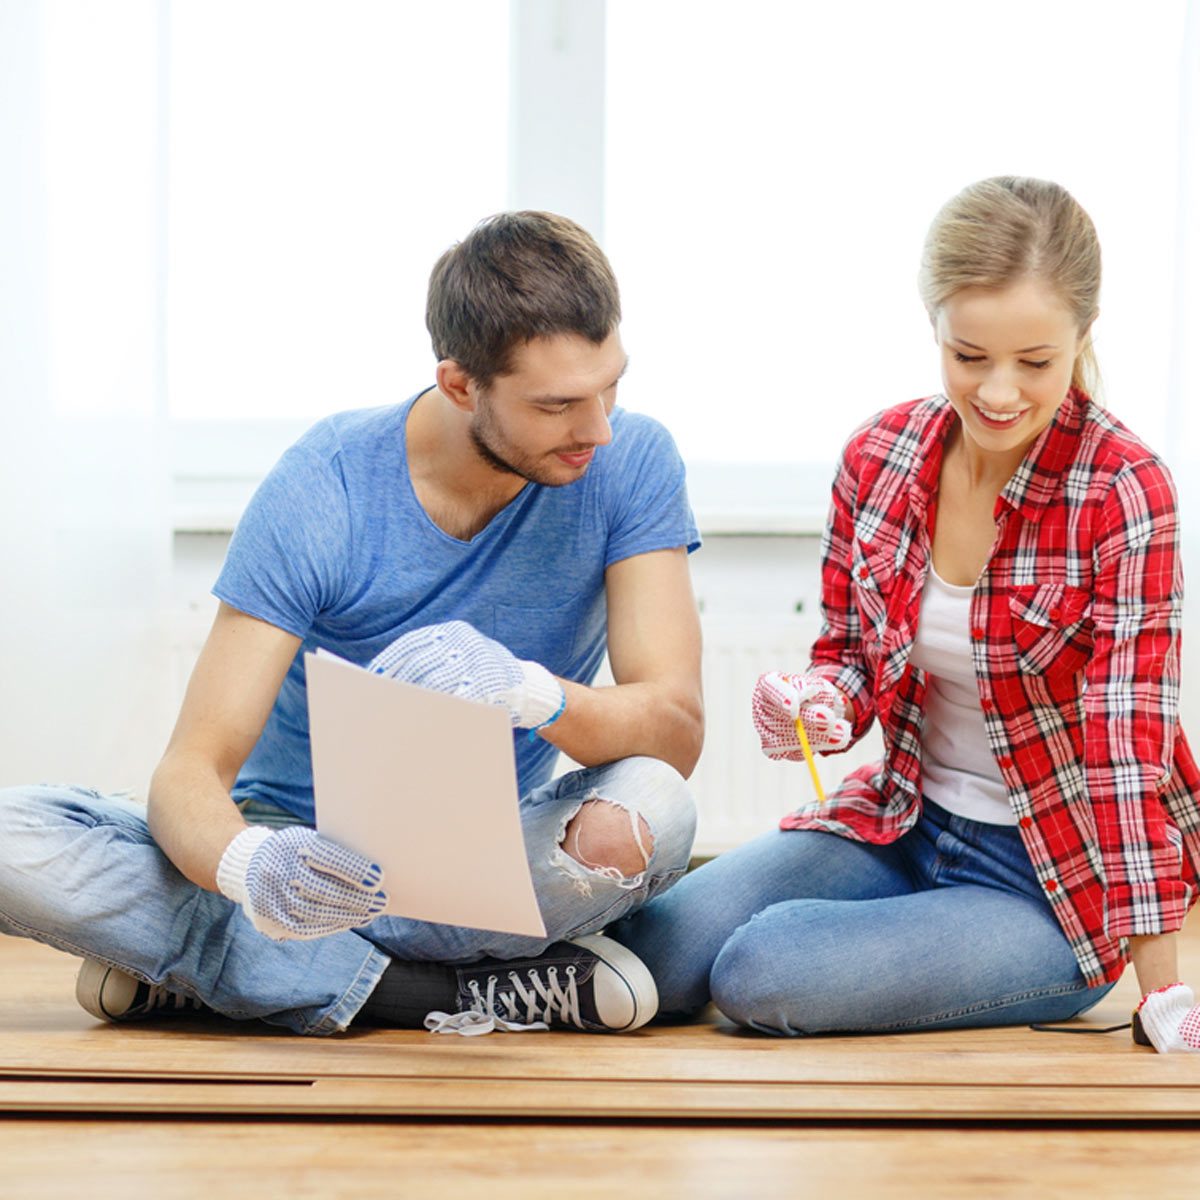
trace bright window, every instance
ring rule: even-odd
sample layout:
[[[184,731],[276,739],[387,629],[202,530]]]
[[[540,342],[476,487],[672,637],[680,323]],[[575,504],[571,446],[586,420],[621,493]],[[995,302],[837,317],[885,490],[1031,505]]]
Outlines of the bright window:
[[[608,0],[606,241],[622,285],[632,369],[624,386],[626,402],[664,418],[690,460],[833,462],[853,424],[886,406],[940,390],[931,333],[914,286],[921,244],[933,214],[960,186],[1004,172],[1053,178],[1070,189],[1096,220],[1105,256],[1105,282],[1096,336],[1106,403],[1160,449],[1166,421],[1178,197],[1179,87],[1185,0],[1132,7],[1124,0],[1010,0],[1002,6],[931,0],[915,3],[783,4],[766,0],[658,4]]]
[[[156,412],[155,357],[145,351],[158,335],[156,295],[159,216],[155,166],[158,104],[154,10],[151,0],[99,5],[73,0],[56,0],[41,11],[41,124],[37,131],[43,148],[47,323],[46,363],[52,410],[57,417],[71,419],[143,418]]]
[[[319,417],[338,409],[396,402],[432,378],[433,357],[424,328],[425,288],[432,263],[482,216],[506,207],[509,7],[494,0],[455,0],[434,5],[390,0],[175,0],[169,7],[169,79],[167,373],[169,413],[182,420]]]

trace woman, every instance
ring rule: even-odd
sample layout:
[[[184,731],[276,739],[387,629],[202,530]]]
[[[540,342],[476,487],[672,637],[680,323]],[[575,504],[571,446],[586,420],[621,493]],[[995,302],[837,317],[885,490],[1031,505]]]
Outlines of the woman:
[[[1010,176],[973,184],[944,206],[927,237],[919,283],[940,349],[945,395],[889,409],[854,432],[842,456],[823,548],[823,627],[806,674],[765,674],[753,696],[754,718],[766,755],[801,761],[794,721],[802,720],[814,750],[841,750],[881,721],[885,760],[852,773],[829,799],[787,816],[779,829],[707,864],[613,931],[654,971],[663,1014],[690,1015],[710,999],[738,1023],[771,1033],[884,1032],[1065,1020],[1097,1004],[1132,959],[1142,993],[1140,1021],[1157,1050],[1200,1050],[1200,1009],[1177,973],[1175,935],[1196,895],[1200,856],[1200,776],[1177,719],[1181,577],[1175,497],[1169,473],[1152,451],[1090,399],[1091,329],[1099,305],[1100,253],[1092,221],[1062,187]]]

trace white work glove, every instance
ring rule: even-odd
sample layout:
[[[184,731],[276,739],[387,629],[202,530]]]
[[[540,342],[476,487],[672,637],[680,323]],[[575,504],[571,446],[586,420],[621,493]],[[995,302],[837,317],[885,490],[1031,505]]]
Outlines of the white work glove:
[[[1135,1014],[1140,1020],[1141,1026],[1156,1051],[1163,1053],[1179,1051],[1188,1052],[1200,1052],[1200,1008],[1196,1004],[1193,990],[1181,982],[1149,993],[1142,1000]]]
[[[366,925],[386,907],[387,895],[381,888],[383,874],[380,866],[305,827],[295,826],[273,831],[262,826],[251,826],[239,833],[226,848],[217,870],[217,883],[222,894],[241,905],[256,930],[277,941],[318,938]]]
[[[545,725],[558,718],[566,704],[562,686],[548,670],[536,662],[518,659],[506,648],[460,620],[443,624],[420,627],[399,637],[373,659],[368,670],[411,684],[506,708],[514,727],[531,729]]]
[[[851,724],[843,718],[844,704],[834,688],[824,677],[813,675],[792,675],[779,672],[768,672],[759,677],[752,698],[752,717],[760,739],[762,752],[769,758],[803,762],[804,756],[795,725],[797,719],[801,720],[811,748],[814,752],[843,749],[850,743]]]

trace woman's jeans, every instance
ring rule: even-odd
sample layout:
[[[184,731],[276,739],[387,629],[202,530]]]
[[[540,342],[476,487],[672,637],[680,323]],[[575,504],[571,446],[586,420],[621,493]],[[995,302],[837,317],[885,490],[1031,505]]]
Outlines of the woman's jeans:
[[[632,758],[556,778],[521,799],[522,830],[547,937],[540,939],[384,916],[357,930],[307,941],[275,942],[256,931],[238,904],[189,882],[162,853],[149,832],[143,805],[83,788],[52,786],[0,789],[0,932],[33,938],[67,952],[100,960],[147,981],[195,998],[228,1017],[260,1019],[304,1033],[323,1034],[344,1030],[366,1000],[392,958],[463,963],[485,957],[512,959],[535,956],[554,941],[597,931],[671,885],[687,868],[695,825],[694,806],[682,778],[671,766],[650,758]],[[608,800],[644,817],[654,844],[646,869],[633,878],[584,867],[560,849],[566,825],[585,801]],[[250,824],[287,824],[297,820],[274,807],[250,801],[241,806]]]
[[[892,845],[876,846],[817,831],[773,831],[712,861],[608,932],[642,958],[657,980],[661,1015],[692,1016],[710,1000],[734,1022],[771,1034],[796,1035],[830,1032],[891,1032],[1067,1020],[1094,1006],[1113,986],[1088,988],[1065,938],[1042,894],[1017,829],[957,817],[926,800],[918,825]]]

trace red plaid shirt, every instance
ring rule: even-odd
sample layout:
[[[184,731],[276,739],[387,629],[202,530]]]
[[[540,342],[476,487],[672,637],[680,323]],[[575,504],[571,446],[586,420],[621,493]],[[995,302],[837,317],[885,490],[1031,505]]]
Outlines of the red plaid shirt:
[[[1200,774],[1178,722],[1180,612],[1182,587],[1175,491],[1167,469],[1144,444],[1082,393],[1072,392],[1003,490],[995,507],[996,538],[970,603],[973,656],[987,734],[1036,875],[1090,985],[1117,979],[1127,959],[1126,937],[1177,930],[1196,895],[1200,856]],[[822,552],[824,624],[809,669],[833,681],[853,705],[855,740],[878,718],[884,731],[884,761],[853,771],[823,805],[808,806],[782,820],[784,829],[822,829],[870,843],[891,843],[915,825],[921,808],[921,732],[926,673],[909,663],[930,555],[930,510],[937,493],[943,447],[958,418],[942,396],[893,407],[862,427],[849,440],[837,477]]]

